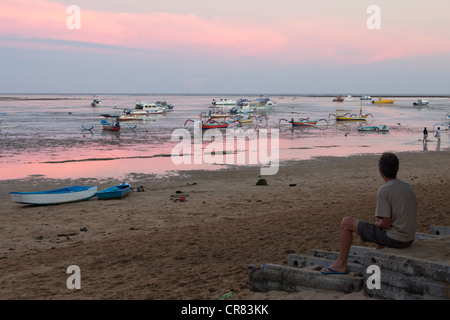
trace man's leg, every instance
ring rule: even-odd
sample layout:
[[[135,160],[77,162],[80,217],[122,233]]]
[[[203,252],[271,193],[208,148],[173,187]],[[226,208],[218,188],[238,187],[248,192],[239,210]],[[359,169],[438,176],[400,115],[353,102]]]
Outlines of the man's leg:
[[[347,262],[349,251],[353,241],[353,232],[357,232],[357,228],[359,221],[358,219],[350,217],[345,217],[341,222],[340,247],[340,251],[338,260],[333,264],[328,267],[338,272],[347,272]],[[326,272],[329,271],[325,268],[323,268],[322,271]]]

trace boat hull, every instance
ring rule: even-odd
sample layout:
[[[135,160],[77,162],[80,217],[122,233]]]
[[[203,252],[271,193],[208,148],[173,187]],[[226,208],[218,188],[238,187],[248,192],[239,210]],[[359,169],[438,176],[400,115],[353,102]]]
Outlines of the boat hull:
[[[336,117],[335,120],[338,121],[366,121],[366,118],[368,117]]]
[[[317,121],[305,121],[295,122],[296,121],[292,122],[292,126],[295,127],[305,127],[312,126],[317,124]]]
[[[44,205],[59,204],[80,201],[86,200],[96,195],[97,191],[97,187],[95,186],[83,187],[85,186],[75,186],[45,191],[33,192],[10,192],[11,199],[15,202],[25,204]]]
[[[372,100],[372,103],[377,104],[390,104],[395,102],[395,100],[392,100],[385,99],[381,100]]]
[[[96,193],[97,197],[100,200],[115,199],[120,199],[128,195],[131,191],[131,185],[127,183],[122,183],[124,184],[114,186],[103,190]]]

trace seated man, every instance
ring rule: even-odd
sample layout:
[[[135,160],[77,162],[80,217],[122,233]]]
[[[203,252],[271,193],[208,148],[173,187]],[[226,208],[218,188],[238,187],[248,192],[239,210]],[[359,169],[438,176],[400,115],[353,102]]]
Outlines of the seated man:
[[[322,268],[321,273],[326,274],[343,274],[347,273],[347,260],[349,252],[353,239],[353,232],[357,233],[363,241],[375,243],[377,250],[386,247],[401,248],[405,248],[410,246],[414,240],[417,224],[417,202],[415,194],[411,186],[407,183],[396,178],[399,165],[399,161],[396,155],[392,153],[383,153],[380,158],[378,163],[380,175],[386,183],[379,188],[377,193],[376,218],[375,223],[371,224],[352,217],[346,217],[341,221],[340,252],[338,260],[327,268]]]

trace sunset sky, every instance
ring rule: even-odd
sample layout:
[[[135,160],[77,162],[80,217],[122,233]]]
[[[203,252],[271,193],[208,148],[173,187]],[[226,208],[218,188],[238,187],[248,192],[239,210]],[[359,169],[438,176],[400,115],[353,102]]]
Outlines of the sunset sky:
[[[359,94],[393,93],[414,94],[449,94],[450,72],[450,2],[446,0],[374,0],[318,0],[314,1],[292,0],[223,0],[129,0],[125,1],[99,0],[0,0],[0,93],[224,93]],[[380,10],[380,29],[368,29],[367,21],[375,17],[366,9],[375,4]],[[66,11],[71,4],[80,8],[79,28],[69,29],[67,21],[75,22],[73,12]]]

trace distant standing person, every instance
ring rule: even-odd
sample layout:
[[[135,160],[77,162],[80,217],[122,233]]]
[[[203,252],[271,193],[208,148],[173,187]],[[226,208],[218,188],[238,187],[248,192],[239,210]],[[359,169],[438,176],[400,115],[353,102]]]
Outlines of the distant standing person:
[[[423,131],[423,142],[426,142],[428,137],[428,132],[426,126]]]
[[[436,132],[435,137],[436,137],[439,142],[441,138],[441,130],[439,126]]]
[[[353,241],[353,233],[358,234],[364,242],[370,242],[375,243],[377,249],[381,249],[385,247],[401,248],[405,248],[410,246],[414,240],[417,224],[417,202],[415,193],[410,184],[397,179],[397,174],[399,166],[399,161],[396,155],[392,153],[383,153],[378,161],[379,172],[385,183],[378,189],[375,215],[376,217],[374,224],[364,222],[352,217],[345,217],[341,222],[340,245],[340,251],[338,260],[327,268],[321,270],[322,274],[347,274],[347,262],[349,251]]]

